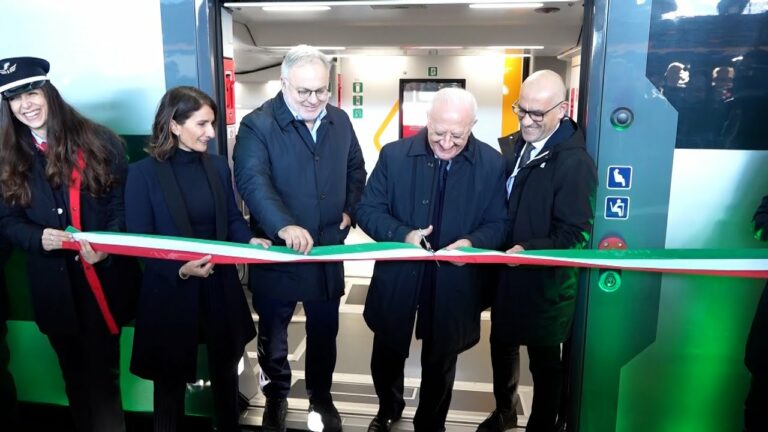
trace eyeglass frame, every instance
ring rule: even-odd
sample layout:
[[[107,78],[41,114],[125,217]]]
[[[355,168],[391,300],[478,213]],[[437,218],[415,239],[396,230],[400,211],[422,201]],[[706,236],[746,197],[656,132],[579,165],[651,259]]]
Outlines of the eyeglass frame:
[[[284,82],[289,86],[294,89],[299,100],[304,101],[308,100],[313,93],[317,100],[323,102],[327,101],[329,99],[332,92],[327,86],[312,90],[304,88],[298,88],[289,82],[289,79],[283,78]],[[304,97],[301,93],[305,93]],[[321,97],[321,92],[323,92]]]
[[[441,133],[436,133],[430,121],[427,124],[428,135],[432,135],[435,139],[436,137],[441,143],[446,137],[450,137],[452,143],[457,144],[467,138],[469,134],[471,134],[473,127],[477,123],[477,119],[474,119],[467,129],[468,130],[463,131],[460,136],[454,135],[453,131],[446,130],[445,132]]]
[[[563,103],[568,101],[562,100],[549,109],[543,112],[529,111],[523,109],[519,106],[517,101],[512,104],[512,110],[517,116],[519,120],[523,120],[526,115],[534,122],[538,123],[544,120],[545,116]],[[521,116],[520,112],[524,113]]]

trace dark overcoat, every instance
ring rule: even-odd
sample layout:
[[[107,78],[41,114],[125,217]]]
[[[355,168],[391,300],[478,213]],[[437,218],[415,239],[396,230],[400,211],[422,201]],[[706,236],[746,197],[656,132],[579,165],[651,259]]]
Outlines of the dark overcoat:
[[[415,136],[385,145],[367,184],[356,214],[360,227],[376,241],[403,242],[410,231],[431,225],[435,191],[437,186],[438,162],[429,148],[426,128]],[[503,162],[499,153],[471,135],[465,149],[453,159],[447,175],[440,233],[440,244],[431,245],[436,250],[461,239],[469,239],[474,247],[494,249],[503,244],[507,222],[505,206]],[[407,356],[415,320],[419,297],[426,266],[436,266],[434,262],[417,261],[413,262],[376,262],[364,310],[364,317],[371,330],[393,348]],[[467,349],[478,341],[480,333],[480,314],[482,310],[482,294],[485,268],[481,265],[458,266],[445,263],[437,267],[432,329],[433,345],[437,350],[434,355],[457,353]]]
[[[136,321],[131,370],[134,374],[147,379],[182,376],[189,382],[195,380],[198,343],[200,339],[201,292],[204,283],[215,285],[215,295],[208,296],[210,315],[206,322],[213,327],[207,330],[225,360],[235,361],[242,355],[245,345],[256,336],[255,328],[235,265],[216,265],[214,274],[205,279],[192,276],[185,280],[178,277],[178,270],[186,262],[145,258],[144,275]],[[129,232],[190,237],[189,219],[170,163],[147,158],[131,165],[126,190],[126,224]],[[228,164],[225,157],[205,154],[203,159],[216,208],[216,231],[218,240],[246,243],[252,238],[250,231],[235,201]]]
[[[347,113],[328,104],[326,115],[321,121],[315,142],[303,121],[296,120],[286,104],[282,92],[242,119],[233,153],[235,179],[238,191],[251,213],[250,224],[255,235],[271,239],[275,245],[286,245],[277,235],[278,231],[288,225],[297,225],[307,230],[313,238],[315,246],[342,244],[350,229],[339,230],[343,211],[352,217],[365,183],[366,174],[361,150]],[[251,288],[254,294],[287,301],[325,300],[339,298],[344,290],[343,263],[266,264],[250,266]]]
[[[44,228],[66,229],[70,223],[68,185],[62,185],[64,205],[57,205],[52,188],[46,179],[44,162],[41,155],[36,155],[28,178],[31,191],[31,203],[28,207],[10,206],[0,199],[0,232],[15,246],[27,253],[27,274],[35,319],[41,331],[46,334],[76,334],[82,332],[82,325],[99,325],[106,334],[107,330],[96,301],[87,284],[80,263],[72,266],[72,260],[79,260],[78,252],[60,249],[48,252],[43,249],[41,239]],[[124,206],[124,193],[127,165],[123,143],[111,140],[107,143],[112,150],[111,172],[116,176],[116,183],[109,192],[97,197],[93,196],[85,190],[80,191],[82,231],[125,231]],[[133,258],[115,255],[111,255],[94,266],[111,312],[118,326],[126,324],[134,317],[140,277],[138,262]],[[70,275],[68,267],[81,274]]]
[[[589,240],[593,220],[594,197],[597,181],[595,164],[586,151],[583,135],[572,120],[565,118],[537,155],[518,171],[507,203],[511,228],[506,245],[507,249],[519,244],[527,250],[583,248]],[[510,267],[504,266],[499,269],[499,281],[492,306],[492,339],[499,338],[507,343],[531,345],[554,345],[563,342],[567,336],[573,319],[578,280],[578,269],[565,267],[546,267],[530,266]],[[525,143],[519,133],[498,139],[505,160],[507,176],[511,175]]]

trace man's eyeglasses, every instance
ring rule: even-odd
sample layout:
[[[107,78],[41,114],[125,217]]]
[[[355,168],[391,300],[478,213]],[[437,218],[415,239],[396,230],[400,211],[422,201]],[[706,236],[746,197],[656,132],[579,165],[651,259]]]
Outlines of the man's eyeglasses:
[[[331,93],[328,88],[324,87],[318,89],[312,90],[304,88],[298,88],[294,86],[287,80],[284,81],[291,87],[296,90],[296,94],[300,100],[307,100],[313,93],[317,99],[321,101],[324,101],[328,99]]]
[[[521,121],[527,114],[533,122],[541,122],[544,118],[545,115],[559,106],[566,101],[561,101],[549,109],[542,112],[538,111],[528,111],[520,107],[517,102],[512,105],[512,110],[518,117]]]
[[[431,139],[437,140],[441,142],[447,137],[455,144],[460,144],[467,136],[471,131],[471,127],[467,131],[461,132],[452,132],[448,131],[442,132],[436,132],[429,124],[427,128]]]

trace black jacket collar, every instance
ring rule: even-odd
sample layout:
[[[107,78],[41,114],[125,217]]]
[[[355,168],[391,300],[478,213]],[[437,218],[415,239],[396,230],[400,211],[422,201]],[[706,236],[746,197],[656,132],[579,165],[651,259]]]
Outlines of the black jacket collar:
[[[571,149],[575,147],[585,147],[584,140],[572,140],[573,135],[580,136],[577,124],[571,119],[566,117],[561,120],[559,127],[547,141],[540,151],[539,151],[535,160],[546,160],[552,157],[555,157],[557,153]],[[525,142],[520,131],[498,138],[500,148],[503,154],[508,155],[512,155],[511,159],[516,161]]]

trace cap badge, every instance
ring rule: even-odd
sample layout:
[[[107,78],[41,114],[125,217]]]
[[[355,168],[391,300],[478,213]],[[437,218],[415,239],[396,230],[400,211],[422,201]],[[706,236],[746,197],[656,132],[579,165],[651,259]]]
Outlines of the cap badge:
[[[17,64],[14,64],[11,66],[10,62],[3,63],[3,67],[4,68],[0,69],[0,74],[5,75],[12,73],[16,70]]]

